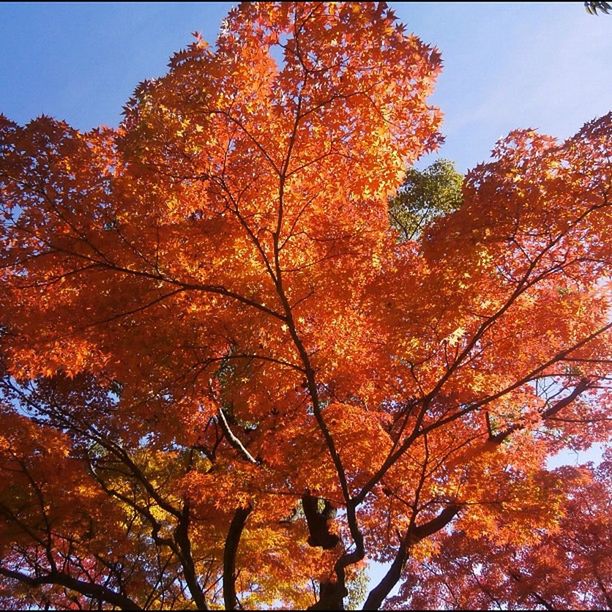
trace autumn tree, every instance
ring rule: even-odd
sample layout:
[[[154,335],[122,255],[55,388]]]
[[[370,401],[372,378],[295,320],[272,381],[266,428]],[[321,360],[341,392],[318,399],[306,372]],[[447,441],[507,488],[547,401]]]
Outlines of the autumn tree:
[[[391,600],[392,607],[405,608],[407,600],[416,609],[566,609],[611,609],[612,601],[609,580],[611,573],[612,532],[610,498],[610,463],[609,458],[594,469],[592,465],[577,468],[563,467],[546,474],[563,493],[563,513],[558,525],[525,544],[493,540],[487,532],[471,537],[459,530],[445,535],[435,553],[422,563],[412,559],[408,564],[407,573],[413,573],[412,579],[404,581],[402,592]]]
[[[547,459],[563,449],[583,449],[608,437],[609,316],[606,302],[612,115],[594,120],[564,143],[530,130],[515,131],[496,145],[492,159],[469,172],[454,203],[403,237],[388,210],[414,160],[439,144],[440,112],[426,103],[440,68],[439,53],[405,31],[384,3],[246,3],[231,11],[213,50],[200,38],[172,58],[167,76],[140,84],[127,106],[121,127],[79,132],[61,121],[42,116],[22,127],[1,118],[0,341],[0,602],[4,607],[143,609],[287,608],[340,609],[359,598],[367,610],[389,605],[516,605],[565,607],[610,601],[609,566],[605,563],[607,488],[595,468],[548,470]],[[364,591],[370,561],[386,564],[384,577]]]

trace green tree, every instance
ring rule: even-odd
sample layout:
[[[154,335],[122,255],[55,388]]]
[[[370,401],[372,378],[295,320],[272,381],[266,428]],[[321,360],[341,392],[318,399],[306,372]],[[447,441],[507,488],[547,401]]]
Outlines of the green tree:
[[[436,217],[452,212],[461,206],[463,177],[455,168],[453,162],[443,159],[439,159],[422,171],[412,168],[408,170],[406,177],[396,196],[391,199],[389,205],[389,212],[392,224],[400,233],[402,241],[414,239],[421,234],[424,227]]]

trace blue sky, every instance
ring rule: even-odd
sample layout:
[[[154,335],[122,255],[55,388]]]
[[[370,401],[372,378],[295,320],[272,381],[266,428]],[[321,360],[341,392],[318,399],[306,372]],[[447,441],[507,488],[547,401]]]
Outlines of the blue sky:
[[[583,123],[610,110],[612,97],[612,16],[587,14],[581,2],[559,3],[391,3],[400,19],[426,42],[440,47],[445,68],[432,100],[444,110],[446,143],[438,154],[454,160],[462,172],[487,158],[495,140],[517,127],[533,127],[562,138],[575,133]],[[117,125],[122,107],[139,81],[165,73],[168,56],[191,41],[190,32],[197,30],[213,43],[220,23],[232,3],[123,3],[0,3],[0,112],[21,124],[42,113],[66,120],[77,128],[86,129],[102,124]]]

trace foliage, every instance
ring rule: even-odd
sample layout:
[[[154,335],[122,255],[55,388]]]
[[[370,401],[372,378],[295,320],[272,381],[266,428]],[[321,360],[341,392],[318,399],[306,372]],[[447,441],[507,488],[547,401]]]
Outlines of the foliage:
[[[589,1],[584,3],[585,9],[589,14],[593,15],[597,15],[599,10],[603,13],[608,14],[612,10],[612,6],[609,2],[601,1]]]
[[[612,603],[609,582],[612,557],[610,491],[610,460],[594,469],[592,465],[576,468],[566,467],[557,469],[550,476],[558,481],[558,486],[566,488],[563,515],[557,527],[544,533],[533,542],[518,547],[510,543],[491,542],[486,533],[472,538],[459,530],[445,537],[438,550],[423,564],[409,563],[408,574],[412,569],[420,579],[418,583],[406,581],[401,593],[391,601],[401,609],[405,609],[407,599],[415,609],[523,609],[544,608],[548,610],[561,609],[611,609]]]
[[[463,176],[455,170],[453,163],[447,160],[439,159],[422,171],[412,168],[408,169],[403,183],[397,193],[389,202],[389,213],[392,226],[398,230],[403,240],[413,239],[419,235],[424,227],[438,216],[452,212],[461,206]]]
[[[213,51],[201,38],[172,58],[167,76],[139,85],[118,128],[83,132],[44,116],[22,127],[3,117],[0,124],[0,334],[0,604],[8,608],[214,609],[255,608],[339,609],[361,595],[368,561],[388,562],[388,572],[366,596],[365,608],[379,609],[397,584],[402,597],[390,605],[480,605],[501,597],[510,606],[603,602],[610,594],[604,551],[608,490],[592,469],[549,471],[546,460],[563,448],[583,449],[608,438],[609,313],[606,299],[612,115],[596,119],[563,143],[529,130],[515,131],[497,144],[491,160],[467,173],[460,208],[436,217],[407,240],[389,222],[388,201],[403,184],[406,167],[438,144],[440,113],[426,102],[440,68],[439,52],[406,33],[388,8],[374,3],[250,3],[231,10]],[[580,551],[568,557],[562,537],[574,534]],[[408,180],[436,183],[435,174],[410,174]]]

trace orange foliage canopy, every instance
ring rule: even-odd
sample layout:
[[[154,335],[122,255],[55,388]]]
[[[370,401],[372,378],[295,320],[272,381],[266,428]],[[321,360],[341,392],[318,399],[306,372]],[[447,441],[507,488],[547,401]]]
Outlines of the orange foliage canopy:
[[[496,146],[492,161],[471,170],[464,183],[464,206],[430,224],[416,240],[401,241],[389,222],[387,205],[411,163],[438,144],[440,113],[426,103],[441,66],[437,51],[408,35],[384,4],[252,3],[231,10],[213,50],[200,38],[172,58],[167,76],[139,85],[117,130],[102,128],[83,133],[44,116],[23,127],[1,118],[0,337],[3,375],[0,417],[0,603],[6,606],[101,607],[126,609],[343,608],[348,598],[376,610],[398,584],[397,606],[476,605],[587,606],[610,602],[610,567],[606,565],[605,490],[592,468],[547,470],[547,459],[562,449],[584,449],[607,438],[608,314],[605,287],[609,219],[611,115],[591,122],[563,144],[530,130],[513,132]],[[363,592],[367,564],[374,559],[389,566],[369,593]],[[564,538],[578,548],[570,556]]]

